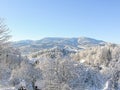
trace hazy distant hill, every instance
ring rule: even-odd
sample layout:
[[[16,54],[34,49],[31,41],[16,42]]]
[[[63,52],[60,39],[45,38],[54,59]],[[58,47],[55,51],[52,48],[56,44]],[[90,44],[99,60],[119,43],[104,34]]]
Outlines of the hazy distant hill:
[[[99,45],[104,45],[105,43],[104,41],[100,40],[98,40],[90,38],[85,37],[75,38],[59,38],[55,37],[53,38],[49,37],[51,38],[46,38],[39,40],[34,40],[36,41],[30,40],[26,40],[18,41],[13,43],[13,46],[19,48],[22,53],[25,54],[31,53],[46,49],[56,48],[60,48],[65,49],[71,51],[75,51],[79,50],[84,49],[87,47],[91,47]]]

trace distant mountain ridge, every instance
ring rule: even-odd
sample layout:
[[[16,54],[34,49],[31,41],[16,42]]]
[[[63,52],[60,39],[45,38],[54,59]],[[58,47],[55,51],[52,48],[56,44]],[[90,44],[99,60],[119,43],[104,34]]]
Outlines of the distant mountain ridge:
[[[33,52],[31,53],[46,49],[51,49],[56,47],[59,48],[65,49],[71,51],[75,51],[87,48],[87,47],[91,47],[101,45],[105,45],[106,42],[102,41],[103,40],[98,40],[86,37],[72,38],[66,38],[50,37],[46,37],[48,38],[44,38],[40,40],[25,40],[14,42],[13,41],[13,46],[19,48],[21,52],[25,54],[29,53]]]

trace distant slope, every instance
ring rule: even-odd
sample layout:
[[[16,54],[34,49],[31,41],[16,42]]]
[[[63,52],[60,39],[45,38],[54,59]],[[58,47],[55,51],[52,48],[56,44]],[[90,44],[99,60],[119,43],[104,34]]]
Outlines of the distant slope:
[[[61,38],[53,37],[55,38],[47,37],[49,38],[45,38],[40,40],[32,41],[34,40],[26,40],[15,42],[13,42],[13,46],[19,48],[20,50],[23,54],[27,54],[35,52],[46,49],[48,49],[57,48],[55,47],[65,49],[71,51],[75,51],[87,48],[87,47],[91,47],[101,45],[105,45],[103,44],[107,43],[101,40],[98,40],[90,38],[85,37],[75,38]]]

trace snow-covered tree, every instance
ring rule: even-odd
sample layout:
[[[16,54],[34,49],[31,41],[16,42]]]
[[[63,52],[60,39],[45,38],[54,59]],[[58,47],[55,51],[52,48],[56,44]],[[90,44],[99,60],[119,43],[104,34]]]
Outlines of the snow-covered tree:
[[[10,37],[11,37],[9,34],[9,29],[5,23],[4,24],[4,19],[1,19],[0,17],[0,48],[2,48],[6,46]]]

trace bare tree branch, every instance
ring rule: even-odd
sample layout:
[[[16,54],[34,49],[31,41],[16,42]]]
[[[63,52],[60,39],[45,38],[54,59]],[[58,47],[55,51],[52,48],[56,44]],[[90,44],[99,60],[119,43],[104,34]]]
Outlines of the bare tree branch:
[[[0,48],[1,48],[5,47],[8,43],[11,36],[9,34],[9,29],[5,23],[4,24],[4,19],[0,18]]]

